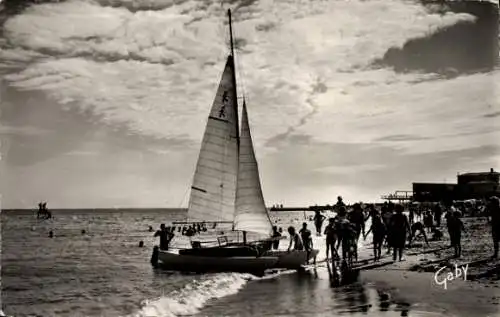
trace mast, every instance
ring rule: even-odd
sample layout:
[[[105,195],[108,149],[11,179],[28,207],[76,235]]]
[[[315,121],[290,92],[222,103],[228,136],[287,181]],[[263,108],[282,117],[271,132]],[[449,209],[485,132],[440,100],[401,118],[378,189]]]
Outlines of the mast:
[[[229,26],[230,38],[230,55],[234,57],[234,51],[233,38],[232,25],[231,16],[231,12],[229,8],[228,11]]]
[[[229,8],[227,12],[228,14],[229,29],[230,41],[230,55],[227,60],[231,60],[232,64],[233,88],[234,97],[233,104],[233,110],[236,115],[236,125],[238,133],[237,137],[238,151],[239,153],[240,138],[239,131],[239,127],[238,104],[237,86],[236,75],[236,67],[234,51],[234,46],[233,35],[232,24],[231,11]]]

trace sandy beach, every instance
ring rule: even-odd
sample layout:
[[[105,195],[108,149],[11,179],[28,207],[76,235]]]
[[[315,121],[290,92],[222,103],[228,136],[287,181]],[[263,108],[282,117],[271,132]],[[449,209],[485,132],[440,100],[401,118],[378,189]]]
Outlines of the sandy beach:
[[[403,302],[411,303],[413,310],[421,310],[435,312],[445,316],[500,316],[500,301],[499,260],[490,260],[493,250],[490,229],[485,218],[463,218],[465,229],[462,241],[462,256],[457,259],[453,258],[453,248],[444,248],[449,245],[449,239],[445,226],[441,228],[445,236],[442,241],[431,241],[429,246],[425,246],[422,240],[417,240],[413,247],[406,251],[405,261],[390,264],[377,268],[362,271],[360,275],[362,283],[372,283],[389,295],[392,303]],[[457,266],[459,271],[461,267],[466,267],[466,281],[462,270],[458,275]],[[446,289],[444,283],[449,273],[452,280],[446,281]],[[390,257],[386,256],[381,262],[388,262]]]

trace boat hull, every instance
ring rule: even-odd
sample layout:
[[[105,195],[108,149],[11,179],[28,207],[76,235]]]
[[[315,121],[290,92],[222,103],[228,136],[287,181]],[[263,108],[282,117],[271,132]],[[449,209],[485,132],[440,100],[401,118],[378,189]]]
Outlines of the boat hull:
[[[248,255],[225,256],[219,252],[214,252],[212,257],[206,252],[198,254],[180,254],[163,250],[158,251],[158,263],[163,269],[186,272],[204,273],[213,272],[233,272],[250,273],[258,275],[262,275],[267,269],[301,269],[309,261],[317,256],[319,250],[313,250],[309,252],[303,251],[281,251],[275,250],[265,252],[262,256]]]
[[[299,269],[306,265],[310,260],[315,259],[319,251],[315,249],[309,252],[303,251],[299,251],[295,250],[288,252],[289,251],[275,250],[269,251],[264,254],[267,256],[274,256],[278,257],[278,261],[276,263],[274,268],[295,269]]]
[[[259,275],[263,274],[265,270],[273,268],[278,261],[278,257],[274,256],[262,256],[258,257],[254,256],[237,256],[231,257],[187,255],[182,255],[167,251],[159,251],[158,258],[160,266],[164,269],[177,271],[201,273],[218,272],[231,272],[250,273]]]

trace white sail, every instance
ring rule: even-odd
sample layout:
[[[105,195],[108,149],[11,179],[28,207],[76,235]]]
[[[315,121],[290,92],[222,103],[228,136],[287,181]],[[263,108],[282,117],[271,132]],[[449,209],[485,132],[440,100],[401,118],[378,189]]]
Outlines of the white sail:
[[[238,119],[233,57],[229,55],[226,64],[209,116],[204,135],[192,185],[188,209],[188,220],[197,222],[222,221],[233,221],[234,214],[238,163]]]
[[[239,230],[263,234],[270,235],[272,231],[272,225],[265,204],[262,192],[257,162],[255,156],[253,144],[248,121],[248,117],[245,103],[243,103],[242,118],[240,141],[240,149],[239,160],[238,179],[236,197],[236,207],[234,221],[234,226],[235,230]]]

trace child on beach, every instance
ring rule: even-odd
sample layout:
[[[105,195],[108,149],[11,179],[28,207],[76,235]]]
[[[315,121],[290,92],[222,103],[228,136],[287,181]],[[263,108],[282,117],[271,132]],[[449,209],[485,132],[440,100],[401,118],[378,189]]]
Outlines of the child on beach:
[[[409,238],[409,244],[411,247],[411,241],[419,236],[423,235],[426,245],[429,246],[428,240],[425,231],[424,225],[420,222],[417,222],[411,225],[411,234]],[[418,236],[417,234],[418,231]]]
[[[381,251],[382,245],[386,235],[386,227],[381,217],[378,213],[374,213],[376,214],[372,214],[372,224],[368,232],[364,236],[364,240],[366,237],[372,231],[374,258],[375,262],[381,259]]]
[[[454,247],[455,253],[455,257],[458,257],[457,258],[461,256],[461,232],[464,231],[464,225],[462,221],[460,219],[460,212],[456,211],[454,213],[449,216],[447,225],[448,225],[449,232],[450,236],[451,246]]]

